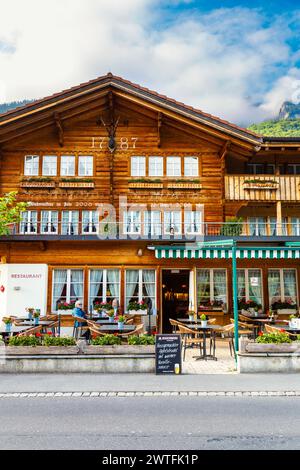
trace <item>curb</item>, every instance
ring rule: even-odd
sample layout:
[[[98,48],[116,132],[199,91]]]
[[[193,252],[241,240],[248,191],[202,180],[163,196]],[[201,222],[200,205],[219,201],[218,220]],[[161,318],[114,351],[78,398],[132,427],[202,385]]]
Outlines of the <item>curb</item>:
[[[156,391],[146,391],[142,392],[140,391],[126,392],[122,391],[116,392],[117,391],[95,392],[97,391],[89,392],[29,392],[7,393],[0,393],[0,398],[53,398],[93,398],[116,397],[161,397],[172,396],[215,397],[219,396],[234,397],[259,397],[272,396],[277,397],[286,396],[300,396],[300,390],[298,391],[166,391],[162,392]]]

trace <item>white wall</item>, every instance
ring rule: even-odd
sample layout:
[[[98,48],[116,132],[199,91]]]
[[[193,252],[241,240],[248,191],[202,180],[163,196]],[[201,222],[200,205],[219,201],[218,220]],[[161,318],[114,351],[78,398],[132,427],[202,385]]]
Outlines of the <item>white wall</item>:
[[[38,308],[41,310],[41,315],[46,314],[47,304],[48,267],[46,264],[0,264],[0,318],[11,315],[18,316],[25,316],[27,307]]]

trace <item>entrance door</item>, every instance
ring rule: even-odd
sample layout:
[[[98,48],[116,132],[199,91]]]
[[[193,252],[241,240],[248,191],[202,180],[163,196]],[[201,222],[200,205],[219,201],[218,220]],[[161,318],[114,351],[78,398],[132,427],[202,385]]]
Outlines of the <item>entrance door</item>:
[[[185,316],[189,308],[189,270],[162,270],[162,321],[163,333],[172,333],[172,328],[169,321],[170,318],[175,319]]]

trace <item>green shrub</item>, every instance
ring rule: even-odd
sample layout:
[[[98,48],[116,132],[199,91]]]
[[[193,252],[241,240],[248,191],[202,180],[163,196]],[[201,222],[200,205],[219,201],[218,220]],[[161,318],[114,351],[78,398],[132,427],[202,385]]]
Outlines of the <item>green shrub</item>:
[[[120,345],[121,343],[121,338],[112,334],[105,334],[107,335],[99,336],[92,340],[91,344],[94,345],[104,346],[107,345]]]
[[[272,343],[276,344],[287,343],[291,343],[292,341],[287,333],[281,332],[277,333],[265,333],[257,337],[256,340],[257,343],[266,344]]]
[[[76,340],[72,337],[54,337],[47,335],[46,334],[43,338],[42,342],[44,346],[72,346],[76,345]]]
[[[232,218],[228,218],[228,219],[221,228],[221,230],[220,235],[227,236],[240,236],[242,232],[243,228],[243,218],[237,217],[230,217]]]
[[[34,347],[42,345],[41,338],[34,336],[13,336],[9,338],[9,342],[8,345],[11,346],[32,346]]]
[[[155,343],[155,336],[149,335],[142,335],[140,336],[134,335],[128,337],[128,344],[131,345],[154,345]]]

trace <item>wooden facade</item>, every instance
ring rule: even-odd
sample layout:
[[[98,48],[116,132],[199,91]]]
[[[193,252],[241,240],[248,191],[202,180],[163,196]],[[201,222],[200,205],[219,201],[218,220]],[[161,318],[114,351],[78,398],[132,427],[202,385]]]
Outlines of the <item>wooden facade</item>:
[[[282,216],[300,220],[300,174],[279,175],[279,164],[300,165],[299,142],[267,142],[260,136],[109,74],[99,79],[33,103],[0,116],[0,194],[18,190],[18,200],[31,203],[28,210],[36,213],[36,231],[20,233],[20,226],[13,228],[11,235],[0,239],[0,254],[3,263],[46,263],[49,267],[48,310],[53,309],[53,270],[58,269],[79,269],[83,271],[84,282],[83,293],[85,308],[89,308],[89,269],[116,269],[120,271],[120,307],[126,311],[125,286],[125,270],[130,269],[150,269],[156,272],[155,299],[158,316],[158,328],[162,330],[164,310],[162,273],[166,270],[193,271],[196,285],[195,269],[226,269],[227,313],[229,319],[232,306],[231,291],[231,263],[225,260],[157,260],[148,246],[162,242],[146,236],[121,237],[117,235],[107,240],[97,239],[95,232],[84,232],[84,220],[88,211],[98,211],[97,232],[102,221],[107,222],[111,208],[115,211],[117,228],[123,227],[123,209],[140,207],[142,227],[145,222],[145,212],[155,211],[163,213],[172,209],[181,212],[180,227],[184,239],[185,232],[185,206],[193,213],[200,207],[203,236],[222,236],[222,225],[231,217],[240,216],[252,218],[273,216],[278,223],[276,236],[263,242],[274,244],[283,243]],[[297,273],[297,289],[300,293],[299,260],[289,260],[266,260],[263,264],[255,260],[239,260],[238,268],[262,269],[263,304],[268,309],[268,268],[294,268]],[[67,211],[75,211],[78,215],[78,230],[74,233],[62,234],[63,214]],[[274,174],[246,175],[245,165],[252,162],[274,165]],[[42,232],[42,219],[46,211],[58,213],[54,231]],[[150,176],[150,157],[162,157],[162,172],[157,176]],[[43,164],[45,156],[53,156],[56,169],[53,175],[45,175]],[[74,174],[66,175],[62,170],[62,162],[66,156],[74,157]],[[33,175],[26,174],[25,156],[39,156]],[[92,168],[87,175],[80,174],[80,157],[92,157]],[[172,175],[168,169],[168,157],[180,157],[180,169]],[[144,157],[142,175],[134,175],[132,157]],[[197,158],[197,168],[190,176],[185,168],[187,156]],[[260,243],[260,238],[249,240],[251,233],[246,231],[243,243]],[[182,239],[169,236],[162,243],[182,243]],[[289,231],[286,235],[297,237],[299,232]],[[163,231],[164,215],[160,219]],[[273,187],[267,185],[266,181],[272,181]]]

